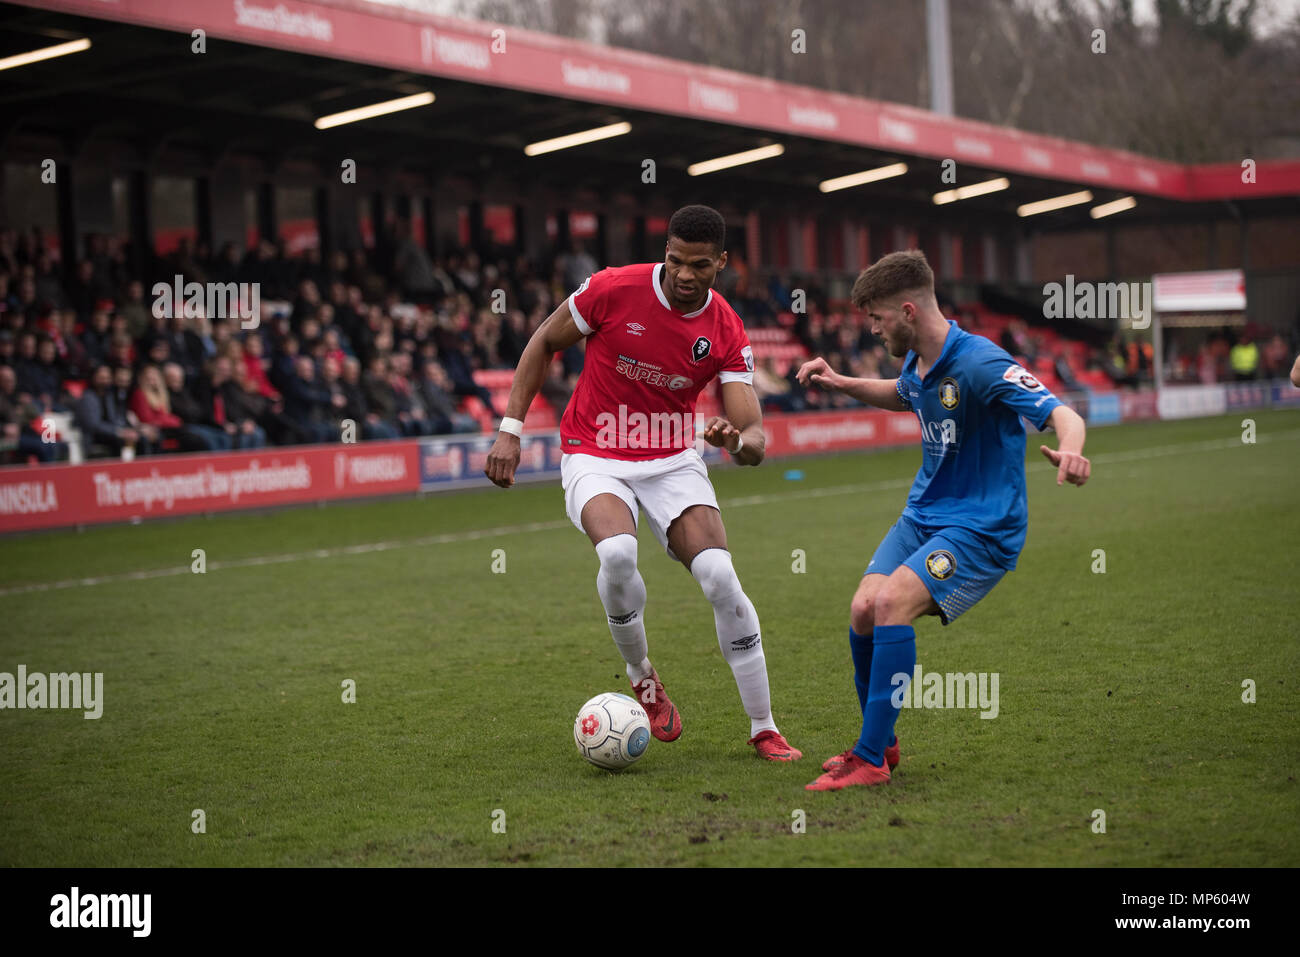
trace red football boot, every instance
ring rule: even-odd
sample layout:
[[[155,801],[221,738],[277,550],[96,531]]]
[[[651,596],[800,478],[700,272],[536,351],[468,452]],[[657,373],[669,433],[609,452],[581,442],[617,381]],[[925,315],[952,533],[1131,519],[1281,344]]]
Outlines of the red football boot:
[[[791,762],[802,758],[802,752],[792,747],[779,732],[771,730],[765,730],[748,740],[748,744],[755,746],[758,756],[769,761]]]
[[[884,756],[891,773],[900,762],[901,754],[897,737],[895,736],[894,743],[885,749]],[[843,764],[856,746],[856,742],[843,752],[826,760],[822,765],[822,770],[829,771]]]
[[[871,786],[888,784],[891,776],[887,763],[883,761],[879,766],[870,764],[852,752],[842,765],[823,774],[804,788],[810,791],[820,791],[837,790],[853,786]]]
[[[630,682],[635,696],[645,708],[650,721],[652,735],[660,741],[669,742],[676,740],[682,734],[682,724],[679,713],[667,695],[656,671],[652,669],[651,674],[639,682]]]

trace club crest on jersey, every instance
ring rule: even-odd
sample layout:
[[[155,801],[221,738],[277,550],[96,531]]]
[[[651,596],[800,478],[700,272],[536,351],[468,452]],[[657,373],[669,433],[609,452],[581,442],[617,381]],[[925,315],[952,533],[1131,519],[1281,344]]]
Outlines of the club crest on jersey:
[[[960,390],[957,381],[951,377],[943,379],[940,384],[938,393],[940,401],[944,408],[950,410],[954,409],[959,404],[960,398]]]
[[[1044,389],[1042,385],[1030,372],[1019,365],[1012,365],[1003,374],[1004,380],[1015,383],[1027,391],[1035,392]]]
[[[925,567],[930,576],[937,580],[942,581],[948,579],[955,572],[955,559],[951,552],[944,550],[937,550],[930,553],[925,560]]]
[[[701,336],[696,339],[692,347],[692,361],[697,363],[701,361],[709,355],[711,350],[711,343],[708,338]]]

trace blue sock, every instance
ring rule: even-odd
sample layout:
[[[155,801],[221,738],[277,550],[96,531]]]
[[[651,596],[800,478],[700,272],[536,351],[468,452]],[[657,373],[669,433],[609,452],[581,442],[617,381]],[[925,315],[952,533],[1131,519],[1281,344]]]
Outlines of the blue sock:
[[[884,760],[883,751],[894,739],[893,731],[898,712],[892,701],[899,686],[892,681],[895,674],[904,674],[908,680],[901,686],[906,689],[916,663],[915,631],[910,625],[878,626],[873,631],[873,649],[867,702],[863,712],[862,732],[853,753],[874,765],[881,765]]]
[[[873,639],[870,631],[865,635],[858,634],[850,625],[849,636],[852,659],[854,667],[854,681],[860,708],[860,713],[865,712],[868,699],[868,684],[870,675],[873,649]]]

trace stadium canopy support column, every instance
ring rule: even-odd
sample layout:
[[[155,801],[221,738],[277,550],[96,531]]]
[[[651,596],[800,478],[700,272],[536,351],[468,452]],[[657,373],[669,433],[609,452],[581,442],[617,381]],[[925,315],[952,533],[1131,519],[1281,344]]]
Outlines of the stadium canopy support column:
[[[315,187],[314,194],[314,209],[319,239],[319,251],[323,262],[334,249],[337,241],[337,235],[334,225],[334,203],[332,194],[333,190],[332,186],[323,185]]]
[[[259,239],[272,243],[276,241],[276,226],[274,185],[269,182],[262,182],[256,188],[256,205]]]
[[[137,169],[130,172],[128,182],[129,225],[133,274],[152,278],[153,264],[153,252],[150,177],[146,170]]]
[[[60,238],[60,252],[66,273],[72,275],[78,258],[77,223],[74,194],[75,174],[71,163],[65,161],[57,170],[57,216]]]
[[[195,177],[194,186],[194,209],[197,243],[206,243],[211,249],[213,245],[212,232],[212,194],[210,178],[206,176]]]
[[[209,240],[215,253],[226,243],[231,243],[241,250],[245,243],[249,224],[245,220],[244,185],[238,167],[231,165],[219,165],[205,177],[207,183]],[[203,220],[201,215],[199,221],[201,225]]]

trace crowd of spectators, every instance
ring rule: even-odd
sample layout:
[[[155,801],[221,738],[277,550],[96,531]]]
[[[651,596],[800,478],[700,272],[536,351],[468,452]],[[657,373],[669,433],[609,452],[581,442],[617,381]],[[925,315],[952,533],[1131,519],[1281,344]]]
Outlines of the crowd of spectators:
[[[89,455],[135,455],[171,451],[213,451],[341,440],[350,420],[359,440],[479,431],[481,420],[461,410],[470,396],[493,418],[501,414],[490,392],[473,381],[476,368],[514,367],[529,337],[563,295],[562,256],[553,275],[541,275],[528,260],[484,262],[473,252],[456,252],[435,260],[409,238],[372,250],[335,253],[323,261],[314,249],[292,258],[281,247],[262,241],[242,255],[229,243],[217,251],[184,241],[144,279],[130,274],[125,247],[104,236],[89,236],[85,255],[66,276],[38,233],[0,231],[0,414],[5,449],[46,462],[67,456],[65,445],[37,432],[45,413],[69,413]],[[171,283],[177,274],[187,283],[258,283],[263,313],[255,328],[235,317],[188,315],[180,302],[156,310],[152,281]],[[582,350],[575,347],[558,360],[542,394],[561,411],[582,368]]]
[[[513,369],[531,335],[559,301],[600,266],[581,242],[541,264],[522,256],[485,259],[468,249],[433,258],[404,224],[394,224],[375,247],[322,255],[313,248],[291,257],[282,243],[258,242],[244,252],[229,242],[217,249],[183,240],[171,255],[155,260],[144,276],[132,273],[128,248],[110,236],[89,235],[82,258],[65,271],[38,230],[0,232],[0,455],[16,461],[67,459],[69,448],[48,433],[47,413],[66,413],[79,432],[86,456],[154,454],[165,451],[215,451],[343,440],[349,421],[358,440],[476,432],[503,414],[491,392],[474,381],[476,369]],[[716,286],[753,329],[783,325],[808,354],[825,356],[833,368],[858,377],[894,377],[900,365],[871,333],[866,318],[832,299],[815,282],[755,274],[734,254]],[[1212,335],[1192,353],[1171,351],[1168,374],[1173,380],[1210,381],[1285,374],[1290,351],[1281,337],[1243,351]],[[179,274],[184,282],[258,284],[263,316],[253,329],[234,318],[189,314],[176,302],[169,318],[156,318],[154,281],[172,285]],[[968,330],[987,334],[1028,365],[1047,357],[1063,388],[1076,388],[1077,357],[1072,363],[1059,341],[1017,319],[995,333],[941,297],[941,309]],[[795,378],[798,362],[776,362],[769,354],[756,362],[755,386],[767,410],[796,411],[857,405],[855,399],[802,387]],[[1152,360],[1150,342],[1116,340],[1092,351],[1086,363],[1117,386],[1151,382]],[[541,394],[561,414],[583,365],[580,344],[556,359]]]

